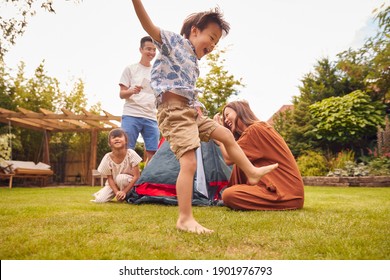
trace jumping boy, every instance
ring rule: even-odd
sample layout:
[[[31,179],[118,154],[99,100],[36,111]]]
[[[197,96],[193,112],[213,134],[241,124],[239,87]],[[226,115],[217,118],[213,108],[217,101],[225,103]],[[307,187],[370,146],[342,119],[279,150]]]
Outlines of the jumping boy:
[[[213,120],[207,117],[199,115],[196,109],[198,105],[197,100],[198,91],[194,86],[199,75],[198,60],[213,51],[223,34],[229,32],[230,27],[218,9],[192,14],[185,19],[181,30],[180,35],[173,32],[162,30],[152,22],[140,0],[132,0],[134,9],[143,28],[152,38],[159,52],[158,56],[152,68],[151,77],[151,84],[157,100],[157,119],[161,133],[169,143],[180,164],[180,170],[176,184],[176,188],[179,210],[179,216],[176,226],[179,230],[197,233],[209,233],[213,231],[199,224],[192,215],[192,197],[193,179],[197,168],[195,151],[200,145],[200,141],[208,141],[212,139],[222,142],[233,162],[243,170],[248,177],[251,184],[255,184],[266,174],[277,168],[277,164],[270,165],[257,168],[253,166],[238,145],[230,131]]]

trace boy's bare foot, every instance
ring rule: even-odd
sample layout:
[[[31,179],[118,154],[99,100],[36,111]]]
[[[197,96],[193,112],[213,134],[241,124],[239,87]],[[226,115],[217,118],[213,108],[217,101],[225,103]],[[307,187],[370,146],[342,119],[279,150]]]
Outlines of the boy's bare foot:
[[[183,221],[178,220],[176,225],[177,229],[188,232],[200,234],[207,234],[212,233],[215,231],[206,228],[199,224],[196,220],[192,219],[193,220]]]
[[[278,163],[274,164],[273,164],[265,166],[258,168],[256,168],[256,172],[254,173],[250,176],[248,176],[248,180],[249,184],[254,185],[256,185],[260,180],[263,176],[271,172],[278,167]]]

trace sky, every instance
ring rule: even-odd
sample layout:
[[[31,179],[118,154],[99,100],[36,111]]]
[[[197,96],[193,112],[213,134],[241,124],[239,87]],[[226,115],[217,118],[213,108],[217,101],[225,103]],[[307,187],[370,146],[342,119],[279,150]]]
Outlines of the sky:
[[[230,33],[219,42],[219,48],[228,48],[223,57],[225,70],[245,84],[236,99],[247,100],[255,114],[262,120],[268,120],[282,105],[291,104],[293,97],[299,95],[299,86],[304,75],[312,71],[317,61],[326,57],[333,61],[337,54],[350,48],[355,49],[362,47],[365,40],[375,34],[372,11],[384,4],[389,6],[390,0],[248,0],[234,1],[230,0],[162,1],[144,0],[143,3],[155,25],[163,29],[179,32],[183,21],[189,14],[206,10],[219,6],[231,27]],[[38,66],[43,60],[47,75],[59,79],[61,89],[69,91],[76,80],[80,78],[85,82],[85,90],[90,106],[101,101],[102,109],[120,117],[124,101],[119,98],[119,79],[125,66],[140,61],[139,40],[146,35],[137,18],[130,0],[84,0],[79,3],[72,1],[54,0],[55,14],[39,11],[29,21],[26,32],[20,37],[5,56],[5,64],[14,70],[21,61],[26,62],[26,77],[31,77]],[[201,68],[201,76],[205,75],[205,69]],[[207,59],[203,58],[200,63],[204,65]]]

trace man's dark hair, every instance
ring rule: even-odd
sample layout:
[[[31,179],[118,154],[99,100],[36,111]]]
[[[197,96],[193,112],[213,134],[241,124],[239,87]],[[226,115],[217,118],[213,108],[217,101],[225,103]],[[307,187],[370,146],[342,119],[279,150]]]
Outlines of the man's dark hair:
[[[145,44],[145,42],[152,42],[153,44],[152,38],[150,36],[146,36],[142,38],[141,37],[140,44],[140,48],[143,48]]]

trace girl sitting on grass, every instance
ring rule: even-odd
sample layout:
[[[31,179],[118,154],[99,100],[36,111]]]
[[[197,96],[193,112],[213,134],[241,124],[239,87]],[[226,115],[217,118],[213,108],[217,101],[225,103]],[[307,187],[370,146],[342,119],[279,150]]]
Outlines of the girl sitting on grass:
[[[127,144],[128,140],[127,135],[122,129],[117,128],[110,131],[108,138],[108,143],[111,148],[111,152],[107,153],[103,158],[97,170],[103,175],[108,176],[104,187],[94,194],[95,199],[90,201],[98,203],[103,203],[111,201],[115,197],[117,201],[124,201],[128,193],[129,193],[140,176],[139,164],[142,159],[133,149],[127,149]]]

